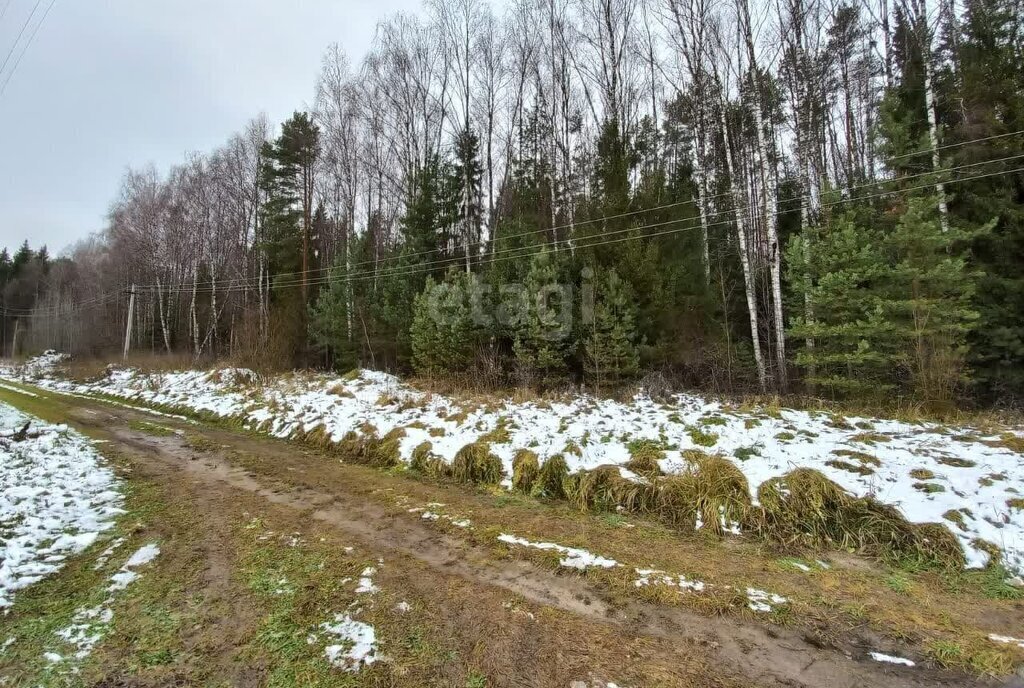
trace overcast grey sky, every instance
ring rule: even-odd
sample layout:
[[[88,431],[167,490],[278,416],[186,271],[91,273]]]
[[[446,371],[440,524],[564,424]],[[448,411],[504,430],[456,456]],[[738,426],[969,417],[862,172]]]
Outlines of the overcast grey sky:
[[[33,245],[47,244],[53,253],[103,227],[108,204],[114,199],[124,169],[154,163],[162,173],[189,151],[206,151],[220,144],[262,110],[276,123],[311,103],[322,54],[330,42],[338,42],[355,63],[366,53],[378,21],[396,10],[418,10],[420,0],[57,0],[0,98],[0,246],[15,246],[27,237]],[[12,0],[0,22],[0,65],[37,0]],[[23,43],[51,0],[41,0]],[[9,63],[0,81],[1,85],[11,70]]]

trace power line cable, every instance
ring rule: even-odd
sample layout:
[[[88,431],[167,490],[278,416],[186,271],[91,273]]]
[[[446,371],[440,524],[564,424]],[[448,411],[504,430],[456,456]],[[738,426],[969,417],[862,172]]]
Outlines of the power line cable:
[[[257,286],[255,278],[240,278],[218,282],[182,283],[175,285],[160,285],[160,290],[166,293],[197,290],[207,292],[218,290],[225,291],[237,287],[245,289]],[[342,265],[308,271],[308,273],[281,273],[271,278],[277,280],[276,284],[286,286],[302,285],[301,275],[342,270]],[[659,227],[697,218],[677,218],[670,220],[601,233],[601,237]],[[426,267],[431,270],[449,267],[465,260],[465,254],[417,263],[417,267]],[[933,175],[932,171],[846,188],[849,190],[907,181],[911,179]],[[949,172],[982,165],[1001,163],[1024,157],[1024,153],[997,159],[964,164],[947,170]],[[368,275],[377,277],[390,275],[389,269],[380,270],[378,260],[377,266],[370,270],[358,271],[345,277]],[[531,250],[534,246],[504,248],[493,252],[492,256],[516,251]],[[811,200],[809,196],[805,195],[778,200],[777,205],[806,200]],[[436,254],[437,250],[388,257],[392,259],[405,259],[426,254]],[[506,240],[515,236],[525,236],[549,232],[550,230],[535,230],[517,235],[500,237],[499,240]],[[864,196],[841,199],[835,203],[847,203],[877,196]],[[348,269],[362,265],[372,265],[375,261],[362,261],[352,264]],[[735,212],[731,207],[713,212],[713,215]],[[307,284],[324,284],[324,278],[314,278],[314,280],[307,280]],[[153,290],[157,285],[136,285],[138,289]],[[579,237],[575,240],[584,240],[592,237]],[[475,259],[477,263],[487,256]],[[890,195],[891,191],[877,195]],[[754,215],[749,215],[747,219],[753,219]],[[406,266],[394,266],[401,268]]]
[[[503,241],[541,234],[553,233],[563,229],[577,229],[584,226],[666,209],[695,205],[699,199],[692,198],[686,200],[644,208],[613,215],[587,219],[546,228],[542,228],[461,244],[462,249],[482,247],[491,241]],[[438,253],[435,248],[402,255],[388,256],[381,259],[356,262],[344,268],[349,269],[373,264],[376,270],[382,261],[389,262],[400,260],[405,260]],[[273,278],[296,277],[339,271],[342,266],[327,266],[308,270],[275,274]],[[945,149],[975,144],[1005,137],[1024,134],[1024,129],[1019,131],[985,137],[938,147]],[[923,176],[962,169],[965,165],[938,171],[930,170],[894,178],[894,180],[907,180]],[[877,180],[846,187],[844,191],[875,186],[879,184],[888,183],[893,180]],[[905,154],[886,159],[890,161],[905,157],[932,153],[930,147],[919,151]],[[705,197],[704,202],[732,196],[732,192],[725,192]],[[220,286],[228,285],[241,280],[251,281],[250,277],[219,282]],[[780,199],[776,202],[788,202],[808,198],[804,196],[790,199]],[[217,286],[211,281],[198,282],[199,286]],[[157,284],[139,285],[139,288],[154,288]],[[162,288],[169,288],[174,285],[162,285]],[[184,283],[190,290],[193,285]],[[983,163],[968,163],[967,166]],[[1008,160],[1015,156],[1001,160]]]
[[[634,235],[636,231],[685,222],[695,222],[697,218],[683,218],[637,227],[631,227],[589,237],[580,237],[574,248],[580,249],[632,240],[646,239],[699,229],[703,229],[705,225],[698,224],[646,234]],[[346,283],[391,277],[409,276],[460,265],[464,261],[464,256],[455,256],[434,262],[446,264],[432,266],[424,263],[375,272],[369,271],[341,277],[338,283]],[[484,256],[474,262],[477,266],[534,256],[552,248],[546,245],[538,251],[536,246],[525,246],[500,251],[491,256]],[[822,204],[823,208],[877,198],[894,194],[933,188],[933,184],[927,183],[919,186],[896,189],[850,198],[846,198]],[[1023,167],[1013,170],[1005,170],[948,180],[948,183],[960,183],[993,176],[1024,171]],[[165,290],[161,293],[210,293],[215,290],[208,288],[196,288],[192,285],[185,284]],[[269,287],[276,290],[301,286],[302,281],[273,282]],[[245,290],[257,285],[253,284],[239,284],[222,288],[219,293]],[[708,228],[730,224],[735,221],[735,216],[724,220],[707,224]],[[331,277],[308,280],[307,285],[318,285],[330,282]],[[592,239],[624,234],[630,235],[606,241],[588,241]],[[734,214],[732,209],[717,210],[715,215]],[[748,211],[742,211],[745,219],[753,219]],[[1024,157],[1023,153],[1011,157],[1018,158]],[[775,210],[774,216],[781,215],[781,211]],[[962,166],[973,167],[984,163]],[[514,252],[499,258],[495,256]],[[156,290],[148,290],[151,294]]]
[[[0,74],[2,74],[6,68],[20,41],[42,1],[43,0],[37,0],[30,13],[23,25],[0,67]]]
[[[8,84],[17,70],[40,28],[55,4],[56,0],[51,0],[40,20],[36,25],[33,30],[3,83],[0,87],[0,96],[3,95]]]
[[[651,238],[734,223],[737,212],[743,214],[744,219],[755,219],[748,208],[742,211],[727,208],[713,212],[712,217],[731,214],[735,217],[704,225],[698,224],[637,235],[639,231],[688,222],[699,222],[698,218],[682,218],[626,228],[591,236],[577,237],[575,247],[580,249],[632,240]],[[424,273],[461,264],[465,256],[458,255],[424,263],[381,270],[375,269],[346,275],[341,278],[342,283]],[[135,288],[142,293],[156,293],[165,294],[226,292],[239,291],[257,286],[253,279],[222,281],[219,291],[212,282],[213,288],[196,284],[162,285],[159,292],[150,285],[139,285]],[[522,258],[529,258],[551,247],[546,245],[538,252],[536,244],[499,250],[474,260],[478,266]],[[934,185],[928,184],[839,199],[822,205],[828,207],[929,188]],[[37,309],[18,309],[0,306],[0,312],[17,317],[48,317],[65,314],[67,309],[57,308],[41,312]],[[121,290],[106,293],[72,306],[73,311],[105,305],[117,299]],[[1005,162],[1024,157],[1022,153],[1003,158],[960,165],[943,171],[952,172],[971,167]],[[288,277],[292,279],[269,284],[274,290],[299,286],[303,283],[295,278],[303,273],[284,273],[276,277]],[[1024,170],[1019,168],[947,180],[950,183],[960,183],[1002,174],[1013,174]],[[935,173],[930,172],[849,187],[848,190],[901,182]],[[306,281],[310,285],[320,285],[331,281],[331,276]],[[808,199],[807,195],[778,200],[780,204]],[[986,140],[1012,135],[1005,134],[978,140]],[[618,236],[614,239],[593,241],[611,236]],[[782,215],[781,211],[775,210],[775,216]]]

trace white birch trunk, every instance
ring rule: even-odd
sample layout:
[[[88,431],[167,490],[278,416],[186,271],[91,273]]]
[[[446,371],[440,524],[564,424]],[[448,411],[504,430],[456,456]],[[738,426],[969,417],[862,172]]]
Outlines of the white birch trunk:
[[[785,391],[787,383],[784,322],[781,280],[781,253],[779,245],[777,221],[777,174],[769,155],[761,104],[760,81],[750,21],[749,8],[746,0],[742,0],[739,4],[742,15],[741,19],[748,61],[753,80],[751,109],[756,132],[757,150],[757,171],[760,178],[762,216],[768,245],[773,314],[773,330],[776,344],[775,349],[777,382],[780,390]]]
[[[932,162],[934,173],[939,174],[941,167],[939,152],[938,148],[939,144],[936,114],[934,104],[934,96],[932,79],[931,48],[931,42],[930,33],[925,25],[922,43],[922,57],[924,64],[924,91],[928,125],[929,141],[932,151]],[[935,185],[942,232],[948,232],[949,228],[948,209],[944,184],[941,179],[937,179]]]
[[[162,335],[166,351],[169,355],[171,352],[171,347],[167,322],[165,307],[162,292],[162,287],[160,278],[158,275],[156,280],[157,290],[157,296],[159,316],[161,324]]]
[[[767,377],[760,344],[758,319],[757,300],[750,263],[743,198],[736,186],[736,176],[731,149],[729,129],[723,102],[719,112],[725,147],[727,170],[730,177],[729,183],[735,207],[736,226],[742,270],[744,275],[744,283],[751,333],[752,346],[761,390],[767,390]]]

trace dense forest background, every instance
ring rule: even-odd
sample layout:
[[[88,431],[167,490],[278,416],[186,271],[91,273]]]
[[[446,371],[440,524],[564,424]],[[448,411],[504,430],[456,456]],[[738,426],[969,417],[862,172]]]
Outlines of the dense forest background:
[[[420,15],[398,15],[381,23],[370,54],[353,66],[338,45],[326,49],[313,106],[276,127],[260,116],[220,148],[161,173],[151,168],[127,172],[106,229],[56,260],[26,244],[0,253],[0,332],[5,354],[52,347],[85,355],[112,355],[121,350],[133,291],[132,349],[230,359],[262,368],[362,365],[497,385],[618,384],[655,371],[680,384],[718,391],[805,391],[819,396],[1012,403],[1024,396],[1024,17],[1020,0],[866,0],[782,0],[752,4],[744,0],[514,0],[499,13],[483,0],[430,0]]]

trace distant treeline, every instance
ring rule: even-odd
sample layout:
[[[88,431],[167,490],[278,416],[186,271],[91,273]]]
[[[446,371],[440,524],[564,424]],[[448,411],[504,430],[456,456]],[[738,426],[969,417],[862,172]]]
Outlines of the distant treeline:
[[[133,348],[238,359],[262,367],[367,365],[491,384],[617,384],[656,371],[678,382],[718,391],[807,391],[817,395],[867,399],[896,395],[929,402],[969,396],[989,402],[1019,399],[1024,392],[1024,21],[1013,0],[928,3],[663,0],[516,0],[499,17],[485,1],[429,2],[422,16],[400,15],[382,22],[370,53],[354,68],[337,45],[326,51],[313,107],[276,127],[259,117],[215,152],[194,156],[162,175],[151,169],[128,172],[105,231],[55,263],[25,247],[3,263],[4,346],[23,327],[19,346],[108,354],[121,347],[131,285],[136,291]]]

